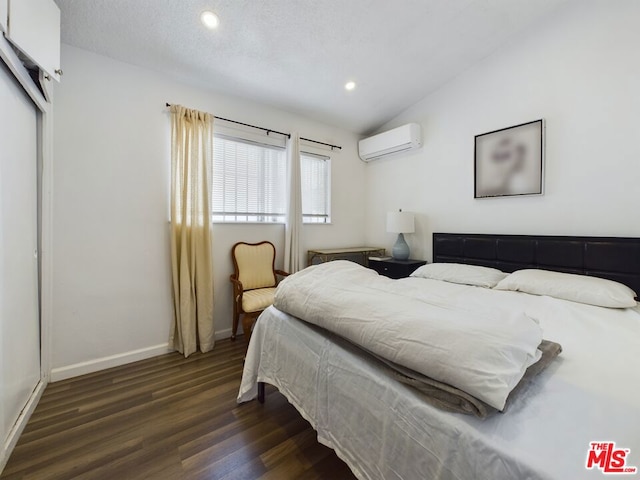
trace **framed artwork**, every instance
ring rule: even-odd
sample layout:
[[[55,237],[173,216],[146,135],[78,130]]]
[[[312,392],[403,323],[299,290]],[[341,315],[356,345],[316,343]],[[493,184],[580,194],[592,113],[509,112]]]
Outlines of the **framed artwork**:
[[[541,119],[526,123],[482,134],[475,136],[474,198],[479,198],[530,195],[543,195],[544,121]]]

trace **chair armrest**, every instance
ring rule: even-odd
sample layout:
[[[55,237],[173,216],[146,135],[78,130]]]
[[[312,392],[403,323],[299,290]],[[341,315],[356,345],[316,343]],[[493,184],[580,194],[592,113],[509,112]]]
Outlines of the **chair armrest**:
[[[233,285],[234,291],[234,296],[238,295],[241,297],[243,293],[243,286],[241,282],[234,276],[236,275],[230,275],[230,280]]]
[[[275,273],[278,275],[285,277],[290,275],[290,273],[280,270],[275,270]]]

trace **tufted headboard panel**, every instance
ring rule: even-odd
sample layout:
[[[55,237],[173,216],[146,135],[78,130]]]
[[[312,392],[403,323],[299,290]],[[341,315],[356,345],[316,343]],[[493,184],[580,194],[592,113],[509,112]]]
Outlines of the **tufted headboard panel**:
[[[461,263],[491,267],[507,272],[528,268],[537,268],[556,271],[594,276],[614,280],[629,286],[640,295],[640,238],[507,235],[440,233],[433,233],[433,262]]]

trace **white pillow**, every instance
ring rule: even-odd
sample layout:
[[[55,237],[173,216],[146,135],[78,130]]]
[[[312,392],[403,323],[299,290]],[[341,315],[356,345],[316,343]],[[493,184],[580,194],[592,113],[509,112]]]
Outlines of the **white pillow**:
[[[509,275],[499,270],[486,267],[453,263],[433,263],[422,266],[411,274],[412,277],[416,277],[439,280],[454,283],[491,288],[495,285]]]
[[[498,284],[494,289],[518,291],[536,295],[545,295],[561,299],[598,306],[613,308],[636,307],[636,293],[626,286],[614,281],[582,275],[571,274],[535,269],[526,269],[514,272]]]

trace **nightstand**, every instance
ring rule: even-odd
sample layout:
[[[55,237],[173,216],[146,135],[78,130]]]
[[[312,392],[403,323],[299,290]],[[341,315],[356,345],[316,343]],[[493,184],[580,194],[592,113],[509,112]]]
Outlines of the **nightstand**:
[[[410,259],[406,260],[394,260],[396,259],[377,260],[370,258],[368,267],[374,270],[380,274],[388,277],[394,279],[406,278],[419,267],[426,264],[426,261]]]

